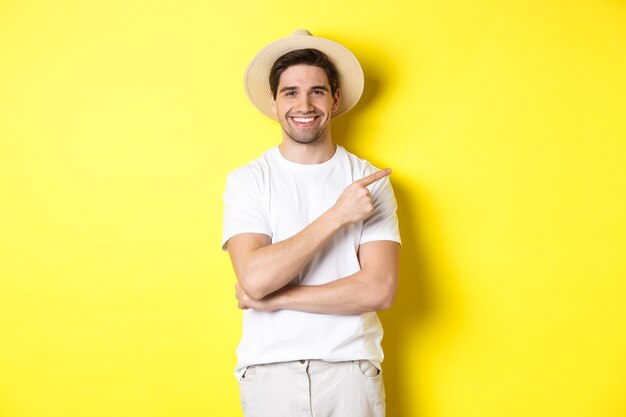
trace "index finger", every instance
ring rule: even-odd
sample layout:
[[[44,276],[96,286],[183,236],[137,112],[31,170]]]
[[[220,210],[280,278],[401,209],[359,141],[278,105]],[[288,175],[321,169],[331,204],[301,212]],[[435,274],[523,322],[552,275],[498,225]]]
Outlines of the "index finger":
[[[361,179],[355,182],[365,187],[370,185],[379,180],[390,175],[392,171],[391,170],[390,168],[385,168],[387,169],[380,170],[372,174]]]

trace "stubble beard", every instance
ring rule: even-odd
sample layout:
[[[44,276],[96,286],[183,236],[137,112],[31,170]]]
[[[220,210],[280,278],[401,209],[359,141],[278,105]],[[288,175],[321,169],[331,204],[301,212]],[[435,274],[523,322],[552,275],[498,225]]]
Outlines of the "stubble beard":
[[[287,136],[295,142],[301,144],[310,144],[315,142],[322,137],[328,128],[328,123],[322,126],[318,126],[310,131],[304,130],[299,131],[292,127],[288,119],[289,116],[285,116],[285,120],[281,124],[283,131]]]

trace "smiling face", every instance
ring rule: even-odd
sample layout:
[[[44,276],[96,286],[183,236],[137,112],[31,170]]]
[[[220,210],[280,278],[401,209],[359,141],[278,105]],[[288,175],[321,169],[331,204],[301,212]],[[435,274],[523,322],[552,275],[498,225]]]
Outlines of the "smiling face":
[[[307,65],[296,65],[288,68],[281,74],[278,85],[276,98],[272,100],[272,109],[282,127],[284,141],[289,139],[301,144],[310,144],[320,140],[330,140],[330,120],[333,112],[337,110],[339,105],[340,93],[338,89],[333,96],[325,71],[319,67]]]

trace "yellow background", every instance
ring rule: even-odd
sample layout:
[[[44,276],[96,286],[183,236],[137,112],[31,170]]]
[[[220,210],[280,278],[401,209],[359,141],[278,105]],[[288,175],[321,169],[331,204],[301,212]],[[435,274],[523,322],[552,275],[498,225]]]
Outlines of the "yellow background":
[[[366,92],[356,110],[335,120],[333,136],[342,146],[380,166],[392,166],[404,244],[400,292],[394,308],[384,312],[388,417],[619,417],[626,415],[626,194],[626,3],[622,0],[572,1],[402,1],[368,2],[323,0],[317,2],[134,0],[61,1],[3,0],[0,9],[0,417],[101,417],[240,416],[234,368],[241,316],[234,299],[234,278],[227,255],[220,251],[221,197],[226,173],[280,142],[280,130],[247,102],[241,83],[247,62],[264,45],[302,27],[345,44],[360,58],[366,73]]]

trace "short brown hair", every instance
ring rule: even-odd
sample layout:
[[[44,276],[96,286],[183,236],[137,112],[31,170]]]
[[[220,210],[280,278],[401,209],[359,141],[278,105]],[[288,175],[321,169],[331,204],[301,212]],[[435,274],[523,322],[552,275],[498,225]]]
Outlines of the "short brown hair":
[[[269,76],[269,81],[272,94],[275,100],[277,95],[277,91],[280,77],[285,70],[292,66],[299,65],[307,65],[319,67],[325,71],[331,88],[331,93],[333,96],[339,87],[339,75],[335,66],[330,60],[327,55],[316,49],[309,48],[291,51],[283,55],[276,60],[271,69]]]

